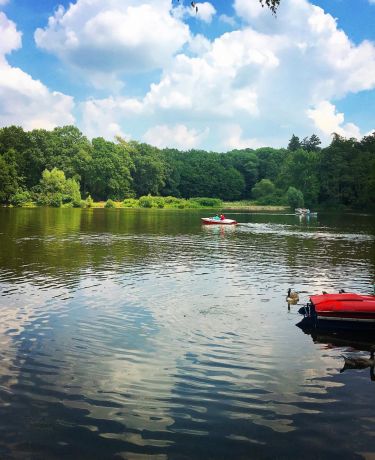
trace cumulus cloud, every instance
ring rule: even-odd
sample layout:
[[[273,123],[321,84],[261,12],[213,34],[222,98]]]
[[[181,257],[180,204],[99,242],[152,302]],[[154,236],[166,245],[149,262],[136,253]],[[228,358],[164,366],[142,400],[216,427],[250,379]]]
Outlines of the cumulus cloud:
[[[186,18],[193,17],[198,21],[202,21],[207,23],[211,22],[213,17],[216,13],[216,10],[212,4],[208,2],[204,2],[200,3],[195,2],[193,7],[189,0],[186,7],[182,2],[175,6],[172,11],[172,15],[176,18],[182,20]]]
[[[328,136],[336,133],[347,138],[356,138],[358,139],[362,137],[360,130],[354,123],[348,123],[344,124],[344,114],[336,112],[336,107],[328,101],[321,101],[316,107],[307,111],[308,117],[313,120],[315,125],[320,131],[322,133]]]
[[[113,0],[104,2],[100,0],[78,0],[75,4],[71,4],[66,11],[62,6],[49,19],[47,27],[43,29],[38,28],[35,33],[35,40],[38,47],[56,55],[66,63],[78,68],[92,73],[119,74],[126,72],[143,72],[155,69],[160,69],[167,65],[176,52],[189,40],[190,34],[187,25],[172,15],[170,2],[147,0],[142,1],[128,0]]]
[[[10,66],[6,59],[5,55],[21,47],[21,34],[17,29],[15,24],[7,18],[5,14],[0,12],[0,35],[2,39],[0,43],[0,121],[1,126],[5,126],[14,124],[21,125],[26,129],[43,128],[52,128],[58,125],[69,124],[74,123],[74,118],[71,113],[74,105],[72,98],[59,92],[50,92],[47,87],[40,82],[18,68]]]
[[[344,115],[338,113],[330,101],[344,98],[347,94],[375,88],[375,45],[367,40],[357,45],[351,42],[346,34],[339,29],[334,18],[306,0],[283,0],[276,18],[256,3],[245,0],[236,0],[234,4],[238,20],[244,25],[240,29],[225,33],[211,41],[201,35],[193,36],[188,34],[186,53],[181,52],[164,66],[160,79],[151,84],[147,91],[138,98],[108,98],[89,102],[85,107],[84,115],[86,126],[96,124],[100,118],[105,122],[126,126],[132,135],[146,133],[146,137],[154,135],[153,126],[162,126],[170,142],[177,139],[172,134],[177,126],[184,126],[199,133],[208,132],[205,136],[195,137],[202,147],[220,150],[227,148],[254,146],[260,145],[260,138],[267,145],[285,145],[293,132],[301,136],[310,135],[317,128],[328,141],[330,132],[334,131],[350,136],[359,134],[359,128],[349,122],[344,123]],[[100,113],[88,109],[90,104],[101,108]],[[227,137],[215,135],[218,129],[227,133]],[[142,126],[142,130],[132,130],[137,122]]]
[[[0,29],[1,33],[0,50],[0,59],[5,60],[5,54],[11,53],[11,51],[19,49],[21,46],[22,38],[22,34],[17,30],[14,22],[9,20],[6,15],[2,12],[0,12]]]
[[[111,140],[116,136],[120,136],[126,139],[131,138],[130,134],[125,132],[121,126],[126,125],[130,118],[134,118],[142,112],[142,105],[137,99],[116,98],[110,97],[109,98],[100,100],[91,100],[83,102],[80,107],[82,115],[82,129],[88,136],[92,138],[101,136],[107,139]]]
[[[219,16],[219,20],[222,22],[231,26],[234,27],[236,26],[236,21],[234,17],[229,16],[225,14],[223,14]]]
[[[194,9],[190,9],[190,14],[192,15],[196,15],[197,18],[203,21],[208,23],[211,22],[212,18],[216,13],[216,10],[212,4],[208,2],[205,2],[201,3],[196,3],[196,8],[198,8],[198,11],[194,11]]]
[[[243,138],[243,132],[242,128],[238,125],[232,125],[226,126],[223,130],[222,136],[223,140],[222,139],[223,144],[227,150],[237,149],[252,148],[256,148],[261,147],[264,143],[263,144],[258,140],[254,138]]]
[[[144,135],[143,138],[146,142],[160,148],[167,147],[174,147],[186,150],[197,147],[202,137],[206,136],[208,131],[207,129],[202,132],[199,132],[194,129],[188,129],[184,124],[171,125],[173,126],[163,125],[152,126]]]

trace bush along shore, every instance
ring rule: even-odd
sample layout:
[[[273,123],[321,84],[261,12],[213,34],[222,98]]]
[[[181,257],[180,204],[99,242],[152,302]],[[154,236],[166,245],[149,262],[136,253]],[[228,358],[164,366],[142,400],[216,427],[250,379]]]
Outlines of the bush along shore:
[[[112,209],[120,208],[147,209],[200,209],[204,208],[234,210],[265,211],[284,211],[289,208],[285,206],[271,206],[257,205],[248,201],[240,202],[225,202],[217,198],[201,197],[186,199],[169,196],[164,197],[147,195],[139,198],[127,198],[122,201],[118,201],[110,199],[106,201],[94,201],[90,195],[85,200],[70,198],[67,196],[61,196],[54,197],[49,195],[48,199],[42,197],[37,201],[32,201],[29,194],[23,194],[18,201],[13,202],[9,207],[17,207],[30,208],[43,206],[67,208]]]

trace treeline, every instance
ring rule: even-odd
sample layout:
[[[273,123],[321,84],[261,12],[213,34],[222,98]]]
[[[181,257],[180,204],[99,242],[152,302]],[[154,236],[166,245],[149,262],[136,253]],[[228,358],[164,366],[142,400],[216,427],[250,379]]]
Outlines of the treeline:
[[[19,205],[27,201],[34,201],[42,205],[58,206],[65,204],[79,206],[81,200],[91,196],[95,201],[122,200],[150,195],[163,197],[170,196],[187,199],[195,197],[215,197],[226,201],[243,200],[252,200],[259,204],[305,206],[313,208],[320,206],[344,207],[354,209],[366,209],[375,208],[375,133],[358,141],[354,139],[346,139],[336,134],[328,147],[321,149],[319,138],[315,135],[301,140],[293,135],[287,147],[278,149],[268,148],[233,150],[226,153],[218,153],[199,150],[180,151],[176,149],[159,149],[147,144],[117,138],[114,143],[99,137],[90,141],[74,126],[58,127],[51,131],[39,129],[26,132],[21,127],[12,126],[0,128],[0,203]]]

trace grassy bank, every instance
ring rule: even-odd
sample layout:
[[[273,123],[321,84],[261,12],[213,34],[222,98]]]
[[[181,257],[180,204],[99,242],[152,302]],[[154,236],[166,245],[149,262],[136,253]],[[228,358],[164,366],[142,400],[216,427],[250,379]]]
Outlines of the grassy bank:
[[[286,206],[259,205],[250,201],[244,201],[226,202],[216,198],[199,197],[190,199],[178,198],[170,196],[164,197],[147,195],[139,198],[128,198],[122,201],[109,200],[105,201],[94,201],[90,196],[85,200],[75,203],[64,203],[56,207],[69,208],[73,207],[88,208],[110,208],[159,209],[202,209],[207,208],[219,210],[243,210],[255,212],[260,211],[266,211],[270,212],[281,211],[286,211],[290,208]],[[19,203],[17,207],[38,207],[37,202],[27,202]]]
[[[291,210],[289,206],[273,205],[258,205],[253,202],[245,201],[237,201],[235,202],[223,202],[222,208],[228,210],[243,210],[255,212],[260,211],[279,212]]]

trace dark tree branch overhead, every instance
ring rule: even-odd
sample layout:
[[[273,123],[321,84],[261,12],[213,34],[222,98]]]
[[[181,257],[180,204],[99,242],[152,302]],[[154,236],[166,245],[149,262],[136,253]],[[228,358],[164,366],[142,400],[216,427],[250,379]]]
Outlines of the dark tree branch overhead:
[[[271,10],[273,14],[276,14],[277,9],[280,3],[280,0],[259,0],[260,4],[261,2],[262,7],[266,6]]]

